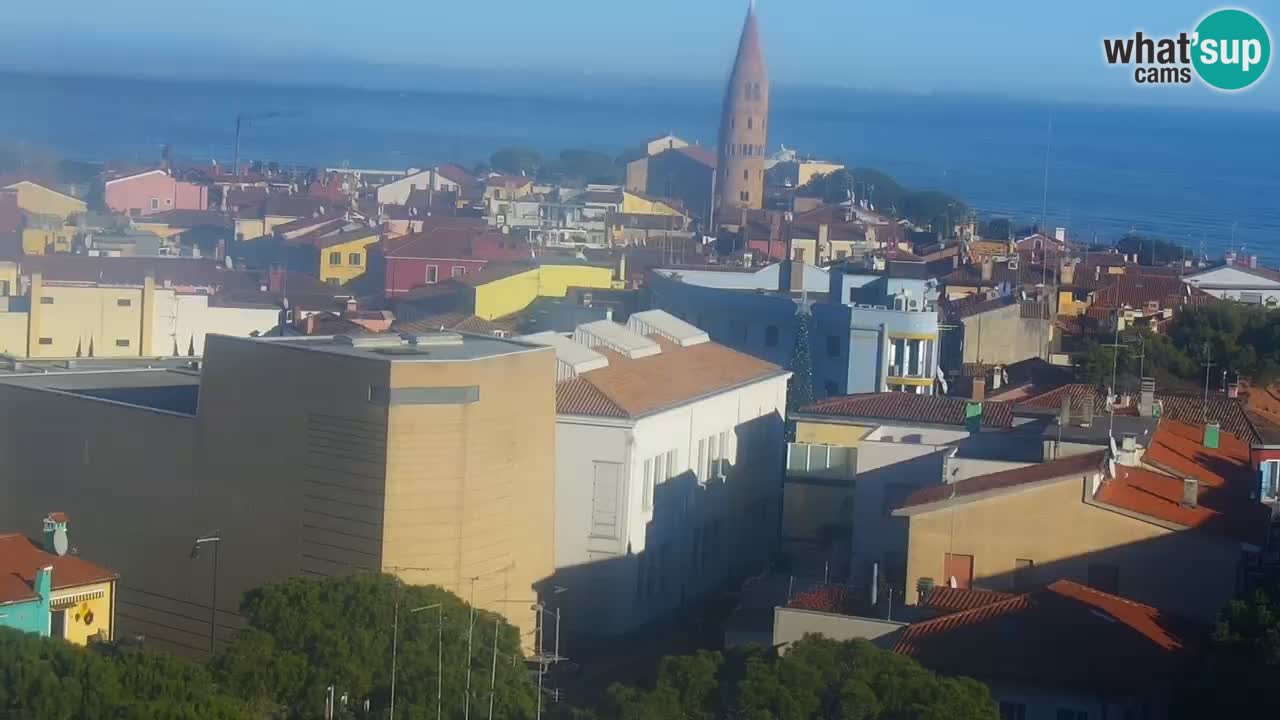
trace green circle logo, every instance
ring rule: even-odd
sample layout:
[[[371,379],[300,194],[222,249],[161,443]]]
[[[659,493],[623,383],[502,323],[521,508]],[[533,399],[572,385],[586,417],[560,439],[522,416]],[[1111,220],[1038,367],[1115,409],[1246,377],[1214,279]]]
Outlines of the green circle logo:
[[[1196,28],[1195,47],[1192,60],[1197,73],[1204,82],[1217,89],[1231,91],[1243,89],[1255,83],[1265,72],[1270,58],[1270,41],[1268,32],[1260,20],[1246,11],[1235,9],[1222,9],[1214,12],[1205,17]]]

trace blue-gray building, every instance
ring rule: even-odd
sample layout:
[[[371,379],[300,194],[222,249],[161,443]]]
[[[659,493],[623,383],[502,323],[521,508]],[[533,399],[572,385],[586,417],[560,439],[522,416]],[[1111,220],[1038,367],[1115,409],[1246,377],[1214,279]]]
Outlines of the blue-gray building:
[[[865,392],[900,391],[932,395],[937,374],[939,331],[936,284],[921,261],[872,257],[823,269],[791,261],[754,271],[737,268],[655,269],[649,279],[652,306],[667,311],[707,331],[714,341],[780,365],[790,367],[799,313],[806,309],[811,314],[810,339],[816,393],[821,397]]]

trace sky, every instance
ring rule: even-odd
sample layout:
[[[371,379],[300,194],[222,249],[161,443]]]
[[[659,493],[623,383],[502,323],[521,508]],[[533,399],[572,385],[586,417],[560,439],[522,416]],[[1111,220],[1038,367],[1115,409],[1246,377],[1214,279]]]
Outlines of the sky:
[[[443,69],[485,71],[512,85],[539,74],[684,83],[720,82],[726,75],[746,6],[745,0],[645,0],[630,3],[595,0],[364,0],[214,0],[195,4],[170,0],[62,0],[55,4],[11,3],[0,31],[0,67],[32,71],[91,72],[368,85],[427,84]],[[1189,30],[1217,5],[1201,0],[1074,0],[1070,2],[917,0],[757,0],[763,40],[774,84],[834,86],[909,93],[985,93],[1067,100],[1097,100],[1280,110],[1280,79],[1274,69],[1250,91],[1229,96],[1197,87],[1136,87],[1128,70],[1104,65],[1101,38]]]

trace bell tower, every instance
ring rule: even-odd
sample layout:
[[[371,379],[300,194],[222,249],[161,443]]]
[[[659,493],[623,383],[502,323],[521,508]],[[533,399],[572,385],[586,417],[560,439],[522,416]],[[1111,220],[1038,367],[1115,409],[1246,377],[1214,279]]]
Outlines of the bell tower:
[[[760,209],[764,204],[764,163],[767,141],[770,87],[759,35],[754,0],[750,6],[743,26],[736,56],[724,98],[719,138],[717,177],[717,219],[719,224],[738,224],[742,209]]]

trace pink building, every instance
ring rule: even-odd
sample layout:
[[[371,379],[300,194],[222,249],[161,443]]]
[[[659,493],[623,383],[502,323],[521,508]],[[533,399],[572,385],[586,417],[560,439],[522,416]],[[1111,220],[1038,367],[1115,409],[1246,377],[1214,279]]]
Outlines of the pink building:
[[[105,203],[112,210],[134,216],[144,216],[172,210],[208,210],[208,187],[178,180],[161,168],[116,178],[105,182]]]

